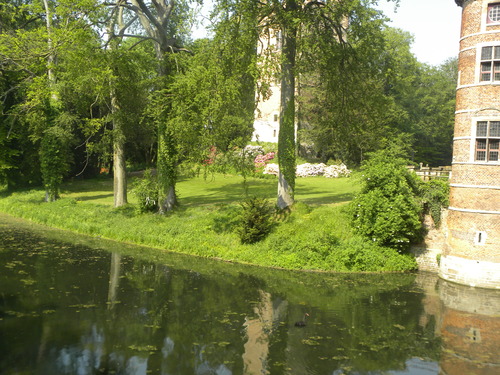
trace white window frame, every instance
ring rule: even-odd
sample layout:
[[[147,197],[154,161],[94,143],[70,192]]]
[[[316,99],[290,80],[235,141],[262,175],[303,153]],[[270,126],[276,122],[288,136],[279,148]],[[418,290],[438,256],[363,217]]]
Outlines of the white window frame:
[[[500,122],[500,116],[483,116],[477,117],[472,118],[471,129],[470,156],[469,156],[470,162],[480,164],[500,164],[500,159],[495,161],[483,160],[476,160],[476,147],[478,139],[500,139],[500,137],[492,137],[488,135],[484,137],[477,135],[477,124],[480,122]],[[488,159],[488,153],[485,158]]]
[[[492,80],[488,81],[481,81],[482,51],[483,47],[493,47],[493,54],[494,52],[494,47],[500,47],[500,41],[494,41],[490,42],[479,43],[476,48],[476,57],[475,74],[475,78],[476,84],[481,85],[500,85],[500,80],[496,81]],[[495,61],[494,56],[491,61]],[[500,62],[500,58],[496,60]],[[494,72],[491,73],[494,74]]]
[[[500,7],[500,3],[499,1],[495,1],[487,4],[485,14],[486,12],[486,24],[489,25],[499,25],[500,23],[500,18],[498,21],[494,21],[490,19],[490,7],[491,7],[496,5]]]

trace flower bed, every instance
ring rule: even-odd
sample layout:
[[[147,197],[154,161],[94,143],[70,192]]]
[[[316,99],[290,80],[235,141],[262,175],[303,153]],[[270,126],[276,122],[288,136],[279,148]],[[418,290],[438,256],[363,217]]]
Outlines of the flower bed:
[[[306,163],[296,166],[296,177],[303,177],[322,176],[328,178],[332,178],[345,177],[349,176],[351,172],[343,163],[339,165],[327,165],[323,163],[315,164]],[[279,171],[279,165],[271,163],[265,166],[263,173],[265,174],[278,175]]]

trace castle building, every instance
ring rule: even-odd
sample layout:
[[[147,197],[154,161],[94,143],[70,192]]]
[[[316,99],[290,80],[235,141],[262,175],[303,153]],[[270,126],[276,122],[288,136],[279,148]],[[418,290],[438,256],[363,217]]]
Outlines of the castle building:
[[[252,141],[278,143],[280,105],[281,103],[281,89],[277,79],[270,79],[268,83],[267,95],[264,98],[260,92],[256,99],[257,103],[254,121],[254,131],[252,137]],[[271,30],[268,35],[262,35],[257,49],[257,53],[263,60],[268,59],[272,59],[273,54],[278,54],[281,50],[281,33],[275,30]]]
[[[447,217],[446,244],[440,260],[440,276],[447,280],[473,286],[500,289],[500,133],[500,0],[455,0],[456,4],[463,7],[459,59],[452,170],[450,182],[450,204]]]

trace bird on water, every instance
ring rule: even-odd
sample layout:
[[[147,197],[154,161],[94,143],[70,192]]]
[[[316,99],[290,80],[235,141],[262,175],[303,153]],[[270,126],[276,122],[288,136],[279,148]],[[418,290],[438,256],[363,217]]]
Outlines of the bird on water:
[[[295,326],[300,327],[305,327],[306,325],[306,318],[310,315],[307,313],[305,313],[303,319],[304,320],[298,321],[295,323]]]

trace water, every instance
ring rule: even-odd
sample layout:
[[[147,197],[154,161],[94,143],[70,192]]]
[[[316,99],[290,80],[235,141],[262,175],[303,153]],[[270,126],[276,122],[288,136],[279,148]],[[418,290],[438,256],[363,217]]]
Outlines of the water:
[[[500,374],[500,292],[468,288],[447,283],[427,274],[405,275],[340,275],[290,272],[263,269],[176,255],[161,254],[151,261],[150,250],[38,227],[0,215],[0,374],[124,374],[131,375],[162,374],[166,375],[295,374],[307,375],[388,374],[432,375]],[[306,327],[296,327],[295,322],[303,319],[307,312]]]

